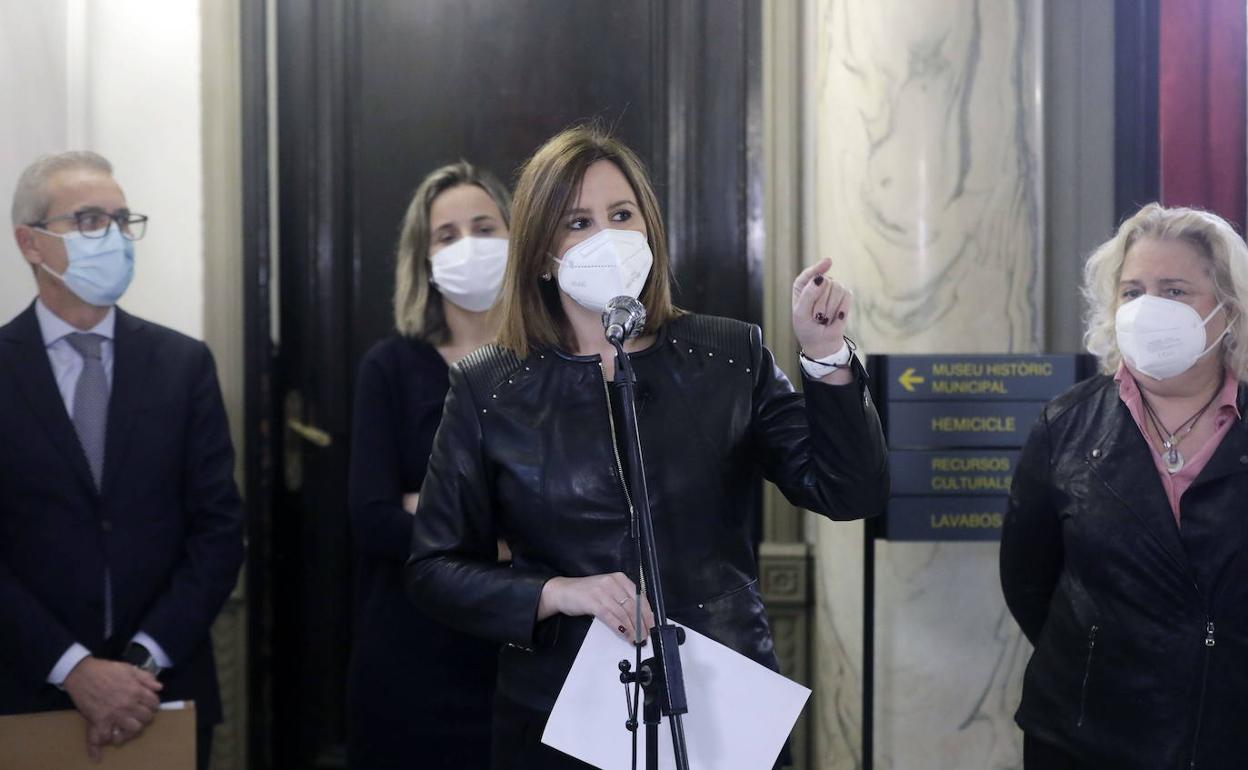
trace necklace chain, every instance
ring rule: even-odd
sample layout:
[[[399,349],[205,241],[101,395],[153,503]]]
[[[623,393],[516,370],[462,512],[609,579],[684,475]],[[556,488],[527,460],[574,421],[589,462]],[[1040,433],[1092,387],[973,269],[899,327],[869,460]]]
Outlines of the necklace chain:
[[[1175,431],[1171,431],[1163,425],[1153,406],[1141,390],[1140,395],[1150,421],[1165,451],[1163,455],[1168,472],[1172,474],[1178,472],[1185,464],[1185,460],[1178,450],[1179,443],[1190,434],[1199,420],[1216,399],[1221,390],[1219,386],[1199,410],[1181,423]]]

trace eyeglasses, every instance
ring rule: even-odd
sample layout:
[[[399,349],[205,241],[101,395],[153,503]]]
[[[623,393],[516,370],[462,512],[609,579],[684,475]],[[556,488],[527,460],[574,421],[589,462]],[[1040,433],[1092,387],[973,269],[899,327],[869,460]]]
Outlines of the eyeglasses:
[[[110,214],[100,209],[86,209],[74,213],[61,215],[36,222],[29,223],[30,227],[46,228],[48,224],[59,221],[74,220],[77,231],[85,238],[102,238],[107,236],[111,227],[115,222],[124,238],[132,241],[139,240],[144,236],[148,220],[147,215],[135,214],[124,208]]]

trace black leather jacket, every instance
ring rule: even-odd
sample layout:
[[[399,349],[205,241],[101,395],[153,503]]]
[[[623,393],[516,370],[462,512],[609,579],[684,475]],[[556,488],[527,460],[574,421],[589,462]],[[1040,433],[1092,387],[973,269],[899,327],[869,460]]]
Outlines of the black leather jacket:
[[[579,357],[546,348],[521,361],[501,348],[487,346],[452,368],[451,386],[414,521],[412,548],[406,575],[410,595],[428,613],[465,631],[506,643],[500,659],[499,688],[508,698],[534,709],[549,710],[592,619],[557,616],[539,624],[535,617],[543,584],[552,576],[584,576],[620,571],[635,575],[627,506],[613,440],[608,387],[597,356]],[[762,343],[758,327],[723,318],[687,315],[662,328],[654,346],[631,355],[638,381],[638,416],[669,616],[776,670],[771,633],[757,587],[751,522],[760,474],[776,483],[793,503],[836,519],[858,519],[882,512],[888,490],[886,448],[861,367],[855,360],[856,382],[840,387],[808,381],[805,396],[795,392]],[[509,567],[494,560],[497,536],[509,542],[514,560]]]
[[[1092,768],[1248,768],[1248,566],[1244,549],[1248,520],[1248,427],[1242,419],[1233,426],[1180,503],[1182,527],[1177,527],[1149,449],[1110,377],[1103,376],[1081,383],[1049,404],[1032,432],[1016,469],[1001,547],[1001,579],[1008,606],[1036,648],[1026,672],[1017,722],[1026,732],[1062,748]],[[1248,411],[1245,387],[1241,384],[1237,401],[1241,415]]]

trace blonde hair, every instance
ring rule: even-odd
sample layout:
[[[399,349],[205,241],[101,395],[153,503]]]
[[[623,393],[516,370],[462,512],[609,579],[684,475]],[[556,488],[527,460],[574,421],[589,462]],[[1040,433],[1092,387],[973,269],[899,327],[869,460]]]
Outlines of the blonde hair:
[[[571,332],[559,298],[557,283],[539,277],[550,269],[551,252],[566,210],[579,190],[587,168],[596,161],[609,160],[624,174],[637,198],[653,258],[653,266],[639,298],[647,311],[647,329],[657,329],[682,313],[671,301],[671,280],[665,230],[656,197],[642,162],[629,148],[602,129],[591,125],[568,128],[547,141],[524,166],[516,187],[509,255],[499,307],[501,318],[499,344],[524,359],[531,348],[557,346],[571,349]]]
[[[440,293],[431,281],[431,269],[429,261],[430,215],[433,202],[442,192],[463,184],[476,185],[486,192],[499,208],[504,224],[508,224],[510,197],[506,188],[493,175],[463,160],[437,169],[426,176],[414,193],[406,211],[396,252],[395,272],[394,319],[396,329],[405,336],[421,339],[433,345],[444,344],[450,340]]]
[[[1210,212],[1189,208],[1166,208],[1157,203],[1150,203],[1120,225],[1115,236],[1096,249],[1085,265],[1082,292],[1088,307],[1084,340],[1087,350],[1097,356],[1102,371],[1111,375],[1118,367],[1122,357],[1116,341],[1115,318],[1118,302],[1118,287],[1125,258],[1134,244],[1145,238],[1183,242],[1192,247],[1207,260],[1217,300],[1223,304],[1230,320],[1230,328],[1221,345],[1224,363],[1239,381],[1248,380],[1248,275],[1248,245],[1224,219]]]

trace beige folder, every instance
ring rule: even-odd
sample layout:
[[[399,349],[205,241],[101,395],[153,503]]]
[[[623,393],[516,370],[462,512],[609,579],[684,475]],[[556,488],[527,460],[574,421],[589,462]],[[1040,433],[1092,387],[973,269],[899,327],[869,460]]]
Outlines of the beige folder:
[[[8,716],[0,716],[0,767],[4,770],[153,770],[196,770],[196,721],[193,701],[165,704],[139,737],[119,747],[108,746],[103,749],[103,761],[97,764],[88,759],[86,744],[86,722],[78,712],[72,710]]]

